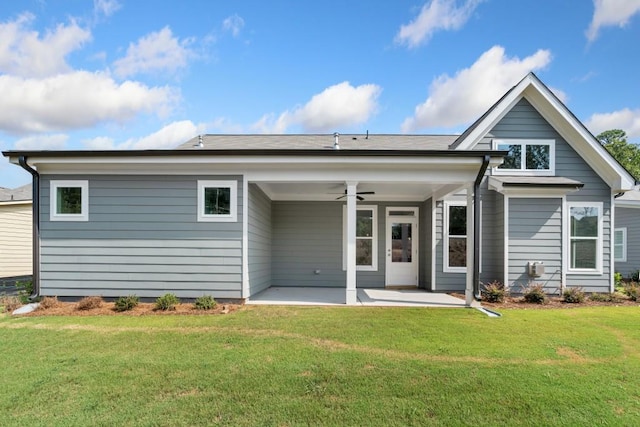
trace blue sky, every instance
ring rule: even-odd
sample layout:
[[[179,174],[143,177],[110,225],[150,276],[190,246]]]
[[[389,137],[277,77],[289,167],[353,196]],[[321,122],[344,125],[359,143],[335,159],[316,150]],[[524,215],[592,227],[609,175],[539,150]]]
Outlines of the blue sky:
[[[21,0],[0,3],[0,149],[130,149],[171,148],[200,133],[406,133],[460,133],[528,72],[533,70],[595,134],[612,127],[626,130],[632,142],[640,142],[640,0],[553,1],[549,0],[364,0],[307,2],[275,0],[237,1],[188,0],[159,2],[155,0]],[[0,162],[0,187],[14,187],[30,182],[30,175],[2,158]]]

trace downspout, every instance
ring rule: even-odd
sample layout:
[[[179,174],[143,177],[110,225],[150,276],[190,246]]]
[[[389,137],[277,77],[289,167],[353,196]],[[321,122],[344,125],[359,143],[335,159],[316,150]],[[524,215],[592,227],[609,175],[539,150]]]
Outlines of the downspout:
[[[480,285],[480,220],[479,197],[479,193],[480,185],[490,162],[490,155],[484,155],[482,165],[474,183],[474,192],[473,196],[474,202],[474,249],[473,253],[474,257],[473,282],[473,293],[476,300],[481,300]]]
[[[20,166],[31,174],[33,178],[32,187],[32,255],[33,257],[32,262],[33,276],[32,274],[33,293],[28,298],[33,300],[38,297],[40,292],[40,235],[39,231],[40,219],[40,204],[39,193],[40,177],[39,173],[28,164],[25,156],[21,155],[18,160]]]

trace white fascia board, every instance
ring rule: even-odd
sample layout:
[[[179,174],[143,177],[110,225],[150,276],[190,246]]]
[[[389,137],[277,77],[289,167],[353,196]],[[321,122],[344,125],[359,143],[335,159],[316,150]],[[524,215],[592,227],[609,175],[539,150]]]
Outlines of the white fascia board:
[[[631,200],[624,200],[614,199],[614,201],[615,207],[624,208],[640,208],[640,200],[635,200],[637,201]]]
[[[579,190],[579,188],[565,187],[548,187],[542,186],[538,187],[516,186],[504,186],[504,183],[499,180],[489,176],[488,184],[488,188],[510,197],[537,198],[557,198]]]
[[[31,205],[33,201],[29,200],[20,200],[18,201],[0,201],[0,206],[17,205]]]

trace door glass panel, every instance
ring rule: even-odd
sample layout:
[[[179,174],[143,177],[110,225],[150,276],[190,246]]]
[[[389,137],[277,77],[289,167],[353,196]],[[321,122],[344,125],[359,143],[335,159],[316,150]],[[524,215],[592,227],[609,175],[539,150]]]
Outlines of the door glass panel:
[[[392,262],[412,262],[412,223],[392,223],[392,230],[391,228],[392,236]]]
[[[388,214],[390,216],[415,216],[415,212],[412,210],[408,211],[398,210],[391,210],[393,211],[389,211]]]

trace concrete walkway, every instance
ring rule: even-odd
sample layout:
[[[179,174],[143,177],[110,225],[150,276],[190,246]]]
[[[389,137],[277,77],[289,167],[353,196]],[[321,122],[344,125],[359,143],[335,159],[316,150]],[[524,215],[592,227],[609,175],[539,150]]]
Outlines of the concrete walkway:
[[[415,307],[434,307],[465,308],[464,300],[442,293],[431,293],[421,290],[364,289],[357,289],[357,306],[381,306],[396,307],[400,306]],[[247,300],[245,304],[264,305],[345,305],[345,288],[315,288],[293,287],[271,287]]]

